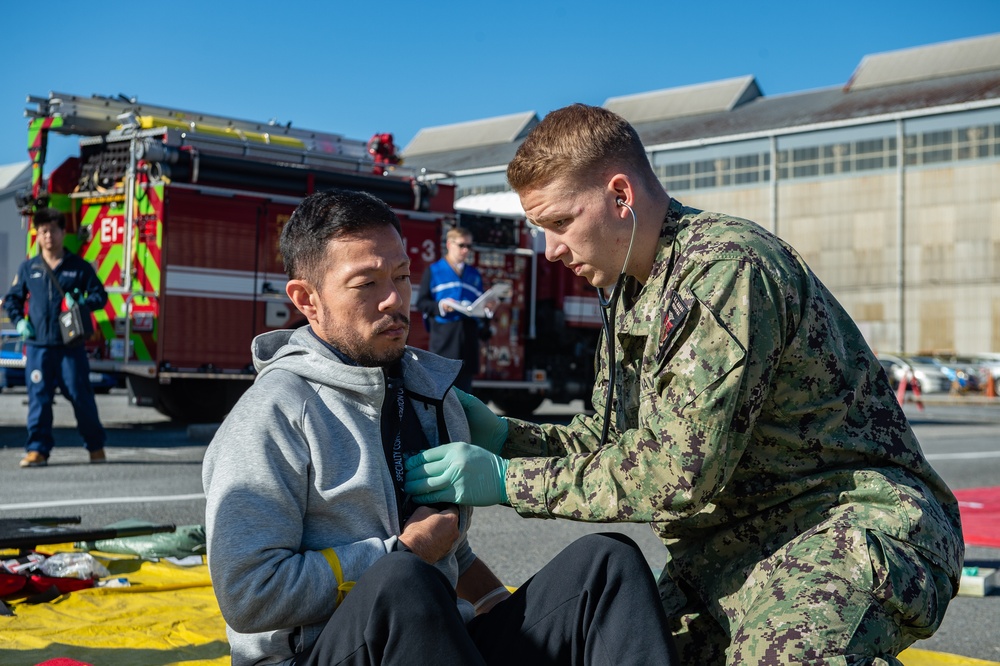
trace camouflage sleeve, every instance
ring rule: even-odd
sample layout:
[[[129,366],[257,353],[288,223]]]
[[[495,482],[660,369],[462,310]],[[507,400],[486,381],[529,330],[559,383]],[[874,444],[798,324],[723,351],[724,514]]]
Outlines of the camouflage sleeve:
[[[547,457],[512,458],[505,483],[510,503],[521,515],[561,517],[596,522],[624,521],[639,522],[676,520],[695,514],[709,503],[731,476],[749,440],[751,430],[767,394],[772,371],[784,345],[785,298],[775,280],[747,262],[736,259],[703,264],[676,289],[689,311],[661,347],[661,331],[655,326],[649,332],[637,378],[635,405],[634,429],[612,434],[606,447],[594,451],[600,427],[594,418],[578,417],[570,424],[512,428],[511,439],[526,450],[534,448]]]
[[[600,444],[608,382],[605,339],[603,330],[598,339],[595,361],[595,379],[592,396],[595,411],[594,415],[577,414],[566,427],[549,424],[539,424],[508,417],[508,437],[501,452],[502,457],[509,458],[528,456],[561,456],[566,454],[597,450]],[[609,439],[616,439],[613,422],[609,432]]]
[[[599,446],[603,420],[603,406],[600,412],[593,415],[577,414],[567,426],[535,423],[508,417],[508,437],[501,452],[502,457],[511,458],[527,456],[562,456],[567,454],[594,450]],[[597,385],[601,385],[600,372]]]

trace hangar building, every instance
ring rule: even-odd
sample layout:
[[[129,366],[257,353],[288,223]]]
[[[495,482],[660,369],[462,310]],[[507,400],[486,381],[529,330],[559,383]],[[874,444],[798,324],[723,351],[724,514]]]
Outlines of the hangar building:
[[[656,173],[669,193],[690,206],[748,217],[778,234],[796,248],[852,315],[876,352],[1000,352],[1000,33],[864,57],[844,86],[766,97],[753,75],[608,99],[603,106],[627,118],[639,132]],[[531,112],[420,130],[403,152],[408,165],[451,174],[464,207],[501,213],[521,212],[505,181],[505,166],[539,117]]]

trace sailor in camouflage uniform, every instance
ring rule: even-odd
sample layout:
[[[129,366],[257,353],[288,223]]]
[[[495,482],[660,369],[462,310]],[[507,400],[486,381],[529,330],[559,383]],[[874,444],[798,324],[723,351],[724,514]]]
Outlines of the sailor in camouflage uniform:
[[[899,664],[894,655],[937,629],[957,588],[964,550],[956,499],[925,458],[879,364],[848,314],[790,246],[752,222],[686,207],[662,191],[631,125],[605,109],[575,105],[551,113],[530,133],[507,172],[529,218],[545,230],[548,259],[562,261],[597,287],[611,287],[622,265],[621,310],[613,317],[616,376],[607,443],[601,442],[610,367],[599,353],[593,416],[578,415],[567,427],[498,418],[474,397],[461,395],[473,429],[472,445],[457,442],[432,449],[409,461],[408,489],[424,500],[473,504],[508,503],[522,515],[599,522],[649,522],[667,547],[668,559],[658,584],[683,664]]]

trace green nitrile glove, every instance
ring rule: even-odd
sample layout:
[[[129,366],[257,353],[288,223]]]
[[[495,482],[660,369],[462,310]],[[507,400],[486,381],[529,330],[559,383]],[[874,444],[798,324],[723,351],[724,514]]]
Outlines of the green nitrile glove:
[[[79,289],[74,289],[72,293],[67,292],[64,297],[64,304],[66,309],[70,309],[74,304],[83,304],[86,300],[84,296],[80,293]]]
[[[16,325],[16,330],[23,340],[26,340],[35,336],[35,331],[31,323],[26,319],[21,319]]]
[[[507,419],[496,415],[488,406],[477,398],[459,389],[453,388],[465,412],[470,429],[471,443],[487,450],[496,455],[499,454],[506,440],[508,432],[508,424]]]
[[[443,502],[476,506],[489,506],[506,502],[505,477],[509,462],[484,449],[464,442],[453,442],[424,451],[410,458],[405,464],[407,471],[404,489],[416,502],[424,504]]]

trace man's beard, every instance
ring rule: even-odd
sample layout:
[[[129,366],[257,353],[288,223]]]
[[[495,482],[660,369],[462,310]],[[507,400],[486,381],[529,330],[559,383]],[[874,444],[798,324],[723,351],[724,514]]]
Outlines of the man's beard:
[[[331,343],[359,365],[365,367],[386,367],[400,360],[405,352],[405,342],[398,347],[379,351],[366,341],[346,340],[340,346],[336,342]],[[408,315],[395,314],[379,323],[374,330],[374,334],[378,335],[391,328],[400,324],[405,324],[408,331],[410,322]]]
[[[405,344],[396,349],[386,350],[380,353],[375,353],[370,350],[358,353],[354,358],[355,362],[364,367],[386,367],[400,360],[404,354],[405,350]]]

